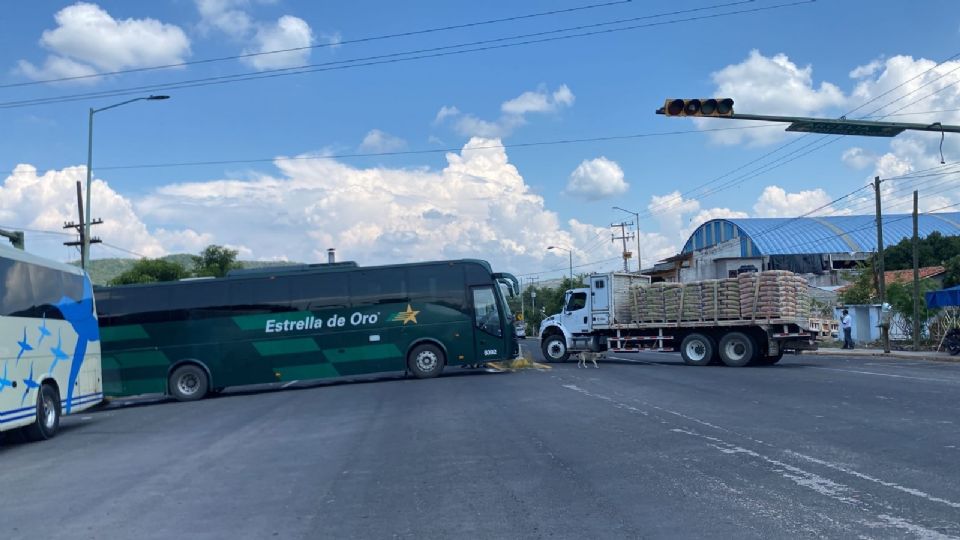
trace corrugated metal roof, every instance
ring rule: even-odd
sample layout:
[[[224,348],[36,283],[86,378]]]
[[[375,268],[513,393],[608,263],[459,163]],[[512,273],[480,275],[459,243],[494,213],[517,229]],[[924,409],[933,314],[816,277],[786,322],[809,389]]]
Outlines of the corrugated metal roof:
[[[702,239],[709,237],[701,231],[715,222],[733,223],[739,230],[739,236],[752,243],[752,253],[756,255],[779,255],[866,252],[877,251],[876,228],[873,214],[867,215],[789,218],[736,218],[712,220],[702,225],[692,234],[683,249],[685,253],[693,249],[694,237],[698,238],[697,249],[707,248]],[[935,231],[945,235],[960,235],[960,212],[921,214],[918,219],[919,236],[924,237]],[[912,214],[890,214],[883,217],[884,244],[889,246],[912,236]],[[718,243],[714,240],[710,245]]]

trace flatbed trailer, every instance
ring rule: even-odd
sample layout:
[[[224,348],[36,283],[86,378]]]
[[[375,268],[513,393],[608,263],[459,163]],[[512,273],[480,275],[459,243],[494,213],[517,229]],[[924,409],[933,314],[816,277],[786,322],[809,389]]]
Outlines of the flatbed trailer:
[[[540,329],[541,347],[547,361],[565,361],[571,354],[581,352],[679,352],[686,364],[705,365],[718,362],[737,367],[749,364],[775,364],[785,353],[816,349],[816,333],[810,330],[809,319],[804,317],[771,318],[761,317],[648,322],[630,321],[634,312],[629,292],[631,288],[646,282],[646,277],[626,273],[592,274],[588,278],[588,287],[566,291],[563,311],[544,320]]]

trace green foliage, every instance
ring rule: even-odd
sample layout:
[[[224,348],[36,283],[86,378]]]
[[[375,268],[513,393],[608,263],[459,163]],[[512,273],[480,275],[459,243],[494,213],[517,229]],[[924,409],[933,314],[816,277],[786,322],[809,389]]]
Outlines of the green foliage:
[[[145,258],[135,262],[132,268],[123,272],[108,282],[111,285],[118,285],[144,283],[164,281],[173,281],[188,277],[189,273],[184,266],[176,262],[160,259],[151,259]]]
[[[945,261],[944,265],[946,269],[946,274],[944,278],[944,288],[960,285],[960,255],[956,255]]]
[[[886,288],[887,300],[893,312],[899,314],[903,322],[901,330],[912,339],[913,327],[913,283],[892,283]],[[920,289],[919,318],[922,324],[935,314],[937,310],[927,308],[926,303],[923,299],[926,292],[938,290],[938,286],[932,280],[924,279],[919,282]]]
[[[209,245],[203,250],[199,256],[194,256],[193,259],[195,269],[194,274],[198,277],[205,277],[209,276],[218,277],[224,277],[230,270],[242,268],[242,265],[238,263],[236,259],[239,251],[216,245]]]
[[[945,236],[936,231],[918,241],[918,251],[919,267],[925,267],[943,265],[949,260],[960,255],[960,236]],[[884,261],[886,270],[904,270],[913,268],[913,252],[912,239],[906,238],[894,245],[887,247],[884,251]]]
[[[845,304],[867,304],[876,303],[878,300],[875,272],[872,264],[869,262],[859,265],[851,285],[842,294],[842,299]]]
[[[565,290],[585,287],[585,275],[578,275],[573,279],[565,278],[555,287],[526,287],[522,292],[528,327],[528,335],[536,333],[542,320],[551,315],[559,313],[563,306]],[[532,297],[535,292],[536,298]]]

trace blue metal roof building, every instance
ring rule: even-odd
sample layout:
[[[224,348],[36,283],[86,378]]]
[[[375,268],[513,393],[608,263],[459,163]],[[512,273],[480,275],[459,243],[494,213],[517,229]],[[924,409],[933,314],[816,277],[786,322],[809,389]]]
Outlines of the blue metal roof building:
[[[739,218],[717,219],[706,222],[694,231],[684,246],[682,253],[686,254],[706,249],[739,237],[741,258],[778,255],[839,254],[870,253],[877,250],[876,226],[874,215],[805,217],[797,218]],[[919,236],[924,237],[935,231],[945,235],[960,235],[960,212],[920,214],[918,218]],[[883,233],[885,246],[890,246],[912,236],[912,214],[890,214],[883,217]]]

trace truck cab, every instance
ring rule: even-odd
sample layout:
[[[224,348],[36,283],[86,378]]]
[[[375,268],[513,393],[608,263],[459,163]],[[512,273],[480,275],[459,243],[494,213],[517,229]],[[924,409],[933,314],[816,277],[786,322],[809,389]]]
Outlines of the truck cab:
[[[640,282],[649,282],[649,278],[635,274],[619,273],[590,274],[587,278],[587,286],[565,291],[562,311],[547,318],[542,322],[540,328],[541,347],[546,360],[553,362],[561,362],[567,360],[571,351],[582,351],[603,352],[607,347],[605,336],[595,331],[608,329],[611,324],[629,322],[630,287]]]

